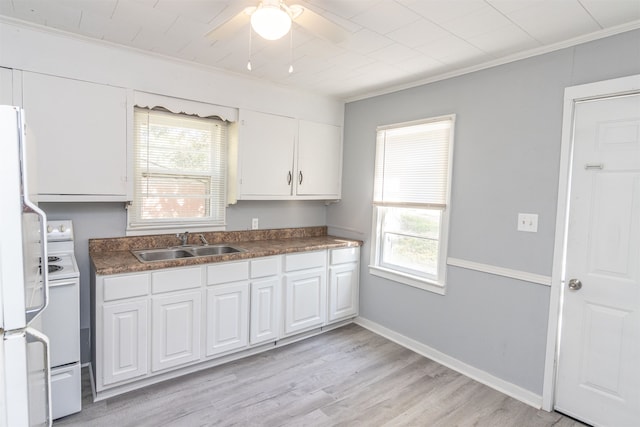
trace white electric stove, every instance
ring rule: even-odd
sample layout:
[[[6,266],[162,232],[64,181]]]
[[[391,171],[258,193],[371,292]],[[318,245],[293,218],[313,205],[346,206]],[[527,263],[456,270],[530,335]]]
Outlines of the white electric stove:
[[[42,315],[42,330],[50,339],[50,354],[52,401],[52,417],[56,419],[80,411],[81,407],[80,331],[79,282],[80,275],[74,253],[73,224],[69,219],[64,221],[48,221],[47,234],[49,297],[49,305]]]

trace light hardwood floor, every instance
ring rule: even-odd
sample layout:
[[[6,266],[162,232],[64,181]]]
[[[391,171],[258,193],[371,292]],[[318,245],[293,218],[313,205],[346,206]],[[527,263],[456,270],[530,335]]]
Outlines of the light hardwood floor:
[[[300,342],[92,404],[86,368],[83,372],[83,412],[55,421],[54,426],[106,426],[113,427],[138,426],[379,426],[582,426],[582,424],[559,414],[537,410],[398,345],[359,326],[352,324]]]

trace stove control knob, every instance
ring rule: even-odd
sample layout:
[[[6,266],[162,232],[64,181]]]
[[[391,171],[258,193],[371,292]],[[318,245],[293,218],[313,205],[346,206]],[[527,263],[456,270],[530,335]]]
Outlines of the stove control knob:
[[[50,233],[51,233],[53,229],[49,224],[47,227],[47,232]]]
[[[65,227],[62,223],[59,227],[60,232],[64,232],[65,231]]]

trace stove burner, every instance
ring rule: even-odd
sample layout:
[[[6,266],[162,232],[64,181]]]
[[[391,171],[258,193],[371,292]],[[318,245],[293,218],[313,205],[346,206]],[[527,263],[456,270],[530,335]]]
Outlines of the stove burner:
[[[58,265],[48,265],[48,272],[51,273],[59,271],[63,269],[63,267]]]
[[[48,263],[50,263],[57,262],[61,260],[61,258],[57,256],[48,256]]]

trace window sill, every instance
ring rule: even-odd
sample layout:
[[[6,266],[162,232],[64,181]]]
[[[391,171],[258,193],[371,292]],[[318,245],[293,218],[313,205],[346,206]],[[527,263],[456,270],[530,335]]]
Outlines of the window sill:
[[[190,223],[186,223],[182,226],[174,224],[166,227],[154,226],[150,226],[146,227],[142,226],[134,227],[128,227],[126,230],[126,236],[138,236],[158,234],[165,234],[182,233],[188,230],[190,233],[205,232],[226,231],[226,226],[217,226],[198,224]]]
[[[445,285],[420,277],[377,266],[369,265],[369,272],[370,274],[390,280],[410,286],[441,295],[445,295]]]

